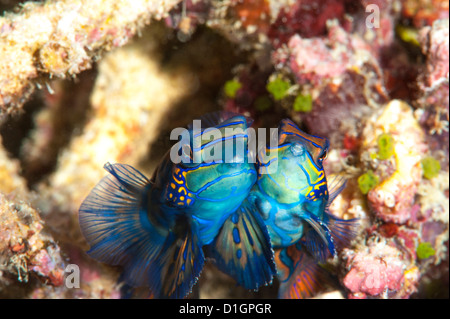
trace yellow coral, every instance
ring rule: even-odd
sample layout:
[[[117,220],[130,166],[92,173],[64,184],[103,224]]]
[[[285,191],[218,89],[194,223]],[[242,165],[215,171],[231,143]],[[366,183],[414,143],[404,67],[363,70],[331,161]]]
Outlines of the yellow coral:
[[[26,191],[26,183],[24,179],[19,175],[20,167],[18,161],[9,158],[6,151],[2,145],[2,139],[0,135],[0,193],[9,194],[7,193],[15,192],[15,195],[20,194],[24,194]]]
[[[424,135],[418,123],[413,114],[411,107],[407,104],[398,100],[394,100],[387,105],[381,116],[377,119],[376,126],[376,130],[380,130],[385,134],[391,134],[394,140],[394,153],[396,165],[396,170],[389,179],[385,180],[379,187],[383,189],[395,191],[397,186],[396,184],[401,181],[406,184],[414,182],[421,173],[421,167],[420,162],[423,149],[418,148],[419,144],[424,142]]]
[[[389,222],[391,221],[401,223],[405,222],[409,217],[409,210],[411,206],[422,176],[421,158],[426,149],[426,145],[424,141],[424,134],[413,114],[412,108],[407,104],[399,100],[393,100],[385,106],[381,113],[376,115],[370,120],[364,130],[363,149],[370,151],[377,148],[377,138],[383,134],[389,134],[393,140],[393,160],[392,165],[395,170],[369,193],[369,201],[377,213],[379,217]],[[386,174],[387,169],[380,164],[376,172],[380,175]]]

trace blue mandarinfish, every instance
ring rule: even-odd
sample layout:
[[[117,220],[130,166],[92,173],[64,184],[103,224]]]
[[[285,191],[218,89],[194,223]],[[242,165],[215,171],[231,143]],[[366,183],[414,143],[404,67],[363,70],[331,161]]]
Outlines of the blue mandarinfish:
[[[239,208],[257,179],[256,165],[247,161],[247,125],[250,120],[242,116],[223,112],[203,118],[211,126],[197,133],[193,128],[188,129],[189,141],[180,146],[181,157],[188,160],[175,164],[168,151],[149,180],[130,165],[106,163],[105,168],[110,174],[103,178],[82,203],[79,212],[80,224],[83,234],[91,246],[89,255],[100,261],[113,265],[121,265],[124,269],[121,279],[128,285],[133,287],[148,286],[154,298],[183,298],[189,293],[196,282],[203,267],[205,257],[203,247],[211,245],[212,241],[224,243],[237,240],[233,233],[222,231],[231,224],[246,230],[241,233],[239,249],[241,264],[232,270],[236,279],[247,288],[255,289],[272,281],[275,270],[272,251],[266,228],[258,212]],[[229,251],[208,249],[213,254],[228,260]],[[221,149],[221,154],[205,161],[208,154]],[[243,152],[235,152],[239,143],[243,144]],[[198,164],[193,160],[198,157]],[[216,129],[213,135],[212,128]]]
[[[298,298],[312,296],[323,271],[316,263],[336,254],[336,246],[348,243],[354,234],[355,220],[340,220],[329,213],[328,206],[346,185],[342,178],[329,189],[322,164],[329,146],[327,139],[305,134],[291,120],[283,120],[279,128],[277,147],[263,149],[257,164],[250,160],[248,127],[251,123],[251,119],[232,113],[220,112],[201,118],[209,126],[202,130],[190,126],[178,144],[181,161],[174,161],[172,151],[166,153],[150,180],[129,165],[107,163],[104,168],[109,172],[90,193],[79,208],[80,228],[91,247],[88,253],[99,261],[124,267],[120,280],[130,287],[148,287],[153,298],[184,298],[191,290],[199,276],[207,256],[221,270],[234,278],[239,284],[248,289],[257,289],[272,282],[273,277],[277,275],[281,283],[279,297]]]
[[[246,200],[252,208],[258,211],[267,226],[272,246],[274,250],[278,276],[280,282],[279,297],[284,298],[304,298],[313,296],[322,286],[323,282],[326,278],[325,272],[316,262],[323,262],[327,258],[336,256],[336,248],[345,246],[354,237],[358,219],[346,220],[338,219],[329,212],[329,207],[332,202],[344,188],[346,183],[344,178],[335,178],[331,186],[328,184],[323,166],[323,162],[326,158],[330,142],[325,138],[317,136],[309,135],[299,129],[291,120],[285,119],[279,125],[278,146],[274,148],[266,147],[258,163],[259,171],[258,180]]]

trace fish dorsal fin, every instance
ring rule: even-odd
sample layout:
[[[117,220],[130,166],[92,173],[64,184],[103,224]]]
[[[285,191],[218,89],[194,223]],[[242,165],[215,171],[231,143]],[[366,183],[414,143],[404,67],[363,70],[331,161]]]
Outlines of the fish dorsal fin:
[[[305,146],[308,151],[311,155],[314,162],[319,166],[319,158],[329,147],[329,142],[327,138],[322,137],[308,134],[302,131],[294,122],[289,119],[285,119],[281,121],[279,128],[279,145],[282,145],[286,143],[293,142],[300,143]]]
[[[202,120],[201,125],[194,123],[191,127],[190,133],[192,137],[189,146],[183,145],[190,154],[191,162],[196,164],[201,163],[215,162],[216,163],[244,162],[248,151],[248,124],[249,119],[242,115],[229,114],[221,112],[217,115],[205,115],[208,125],[205,129],[205,124]],[[212,123],[217,125],[208,126]],[[210,120],[211,116],[214,120]]]
[[[253,118],[238,113],[227,111],[214,111],[216,112],[207,113],[196,119],[201,121],[202,130],[212,127],[216,127],[227,121],[232,118],[236,117],[240,117],[245,119],[247,128],[251,126],[253,122]],[[191,122],[187,127],[190,131],[194,128]]]
[[[301,130],[292,120],[288,119],[283,119],[279,126],[279,143],[282,144],[291,136],[293,136],[301,139],[308,143],[310,143],[317,147],[322,147],[327,146],[328,142],[326,138],[318,136],[308,134]]]

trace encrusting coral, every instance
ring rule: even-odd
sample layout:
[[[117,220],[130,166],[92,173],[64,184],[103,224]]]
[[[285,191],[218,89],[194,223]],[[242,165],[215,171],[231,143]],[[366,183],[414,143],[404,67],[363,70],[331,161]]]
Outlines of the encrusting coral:
[[[0,153],[0,295],[37,298],[120,298],[117,270],[95,262],[84,253],[87,248],[80,233],[77,218],[79,205],[90,190],[106,173],[102,166],[107,162],[128,164],[140,168],[148,176],[156,159],[170,147],[167,143],[170,128],[183,125],[207,111],[220,109],[253,116],[255,127],[273,127],[282,118],[289,117],[308,133],[329,138],[330,148],[324,165],[329,184],[336,175],[347,177],[347,186],[329,207],[332,214],[344,219],[359,218],[358,236],[333,259],[327,261],[327,269],[333,269],[340,287],[317,298],[404,298],[448,296],[449,167],[448,150],[449,78],[448,1],[436,0],[357,1],[341,0],[314,1],[266,0],[120,0],[50,0],[39,3],[27,2],[13,13],[5,12],[0,20],[0,128],[9,126],[12,116],[30,116],[31,127],[14,127],[11,133],[2,132]],[[207,265],[193,295],[203,297],[276,297],[276,288],[264,287],[256,294],[237,287],[228,277]],[[63,282],[70,264],[81,268],[81,289],[70,289]],[[15,152],[8,149],[15,129],[24,131]],[[40,107],[24,104],[31,99]]]
[[[190,86],[181,77],[179,81],[159,71],[156,57],[152,57],[139,46],[131,44],[107,54],[99,65],[97,78],[91,95],[92,119],[86,123],[83,133],[73,139],[68,147],[60,155],[55,173],[49,176],[48,181],[39,185],[40,191],[46,202],[43,207],[43,212],[52,210],[46,206],[51,202],[58,206],[58,210],[68,212],[75,212],[88,192],[105,174],[102,166],[107,162],[117,162],[138,164],[140,160],[148,151],[148,146],[153,140],[159,127],[153,123],[158,123],[182,95]],[[61,189],[56,194],[53,189]],[[82,175],[78,174],[82,170]]]
[[[10,289],[9,286],[16,287],[15,282],[27,283],[30,279],[31,274],[36,275],[36,277],[45,283],[56,287],[63,285],[64,277],[64,262],[60,252],[60,249],[50,234],[44,232],[44,224],[38,212],[33,208],[21,200],[8,198],[0,192],[0,271],[1,275],[0,284],[0,295],[7,297],[4,293]]]
[[[28,2],[22,5],[20,12],[15,14],[8,13],[0,18],[0,82],[0,110],[10,112],[22,106],[36,86],[44,85],[53,77],[68,77],[73,76],[89,68],[102,52],[124,45],[152,18],[162,19],[179,0],[135,0],[131,1],[95,0],[48,0],[43,3],[35,2]]]
[[[402,224],[409,220],[418,186],[422,179],[421,159],[427,151],[423,133],[417,121],[414,117],[411,107],[401,101],[393,100],[385,107],[380,115],[376,115],[374,119],[369,119],[363,133],[363,142],[361,148],[361,158],[368,158],[367,168],[374,169],[380,184],[368,192],[368,202],[378,217],[387,222],[393,222]],[[373,160],[371,155],[380,151],[378,140],[384,133],[392,137],[393,150],[391,156],[387,158],[380,158],[379,153]]]

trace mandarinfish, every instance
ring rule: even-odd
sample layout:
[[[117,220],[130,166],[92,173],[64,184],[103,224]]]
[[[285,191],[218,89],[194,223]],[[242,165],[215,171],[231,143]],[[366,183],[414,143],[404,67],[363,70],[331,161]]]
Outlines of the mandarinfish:
[[[329,190],[322,164],[329,146],[326,139],[307,135],[288,119],[280,124],[277,148],[266,149],[256,164],[251,161],[248,128],[252,119],[232,113],[220,112],[201,118],[210,126],[202,130],[191,127],[187,130],[188,142],[177,143],[182,162],[174,161],[170,150],[166,153],[150,180],[131,166],[123,164],[104,164],[108,174],[97,184],[81,205],[79,215],[81,230],[90,245],[89,255],[102,262],[123,267],[121,279],[129,287],[148,287],[153,298],[183,298],[189,293],[199,277],[206,258],[210,258],[219,269],[230,275],[241,285],[248,289],[256,289],[271,282],[277,274],[281,282],[280,297],[307,297],[314,293],[314,276],[320,275],[320,269],[308,253],[320,261],[336,253],[335,243],[347,243],[354,234],[355,220],[343,221],[329,214],[328,206],[346,184],[341,182]]]
[[[357,219],[343,220],[332,215],[329,211],[330,204],[345,187],[346,181],[343,177],[335,177],[330,186],[327,180],[323,166],[323,162],[326,158],[330,142],[325,138],[317,136],[309,135],[302,131],[289,119],[285,119],[280,123],[278,139],[278,146],[273,148],[267,147],[263,150],[264,156],[259,157],[259,174],[258,179],[246,200],[261,216],[266,224],[274,251],[278,277],[280,283],[279,298],[304,298],[313,296],[323,285],[327,278],[325,271],[319,266],[317,262],[324,262],[329,256],[334,257],[337,249],[349,244],[356,233]],[[276,169],[271,168],[275,165]]]

